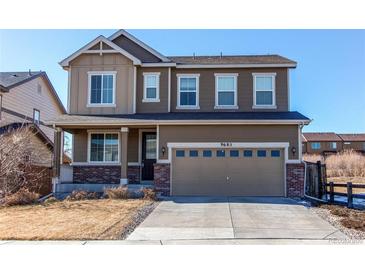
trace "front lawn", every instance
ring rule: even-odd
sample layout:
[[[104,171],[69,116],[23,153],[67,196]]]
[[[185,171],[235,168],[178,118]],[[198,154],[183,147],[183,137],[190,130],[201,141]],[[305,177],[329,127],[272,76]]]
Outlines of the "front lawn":
[[[60,201],[49,204],[44,204],[24,206],[0,207],[0,240],[103,240],[122,239],[144,218],[151,212],[155,205],[154,201],[143,199],[130,199],[124,200],[102,199],[96,200],[66,201]]]

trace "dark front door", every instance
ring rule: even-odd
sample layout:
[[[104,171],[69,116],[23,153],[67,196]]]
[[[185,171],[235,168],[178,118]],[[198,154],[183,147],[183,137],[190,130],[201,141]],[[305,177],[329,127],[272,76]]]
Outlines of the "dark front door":
[[[157,146],[156,139],[156,133],[154,132],[143,132],[142,139],[142,161],[143,165],[142,170],[142,180],[153,180],[154,178],[154,166],[153,166],[156,161],[156,150]]]

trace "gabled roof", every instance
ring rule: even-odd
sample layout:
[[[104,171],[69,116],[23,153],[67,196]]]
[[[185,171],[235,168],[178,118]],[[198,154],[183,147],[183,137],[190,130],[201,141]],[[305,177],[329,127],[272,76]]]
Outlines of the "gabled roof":
[[[111,37],[107,38],[111,41],[122,35],[126,37],[138,45],[151,53],[160,59],[164,62],[170,62],[169,58],[168,58],[149,46],[126,31],[122,29],[109,36]]]
[[[359,134],[338,134],[338,135],[343,141],[348,142],[357,142],[355,141],[365,142],[365,133],[361,133]]]
[[[69,66],[70,61],[74,60],[75,58],[84,53],[92,47],[97,44],[101,42],[105,43],[113,49],[125,56],[129,59],[133,61],[134,64],[141,64],[141,61],[137,58],[128,52],[109,40],[102,35],[101,35],[96,38],[74,53],[60,62],[59,63],[62,67],[66,67]]]
[[[178,65],[230,65],[235,64],[240,65],[238,64],[247,65],[275,65],[282,66],[284,65],[290,67],[296,67],[297,63],[287,58],[283,57],[279,55],[240,55],[228,56],[217,56],[170,56],[169,59],[174,62]]]
[[[37,72],[33,72],[29,71],[27,72],[0,72],[0,85],[1,91],[6,92],[8,92],[13,88],[37,78],[38,77],[43,77],[43,78],[47,83],[50,88],[52,96],[55,98],[57,103],[61,110],[64,114],[67,113],[67,112],[62,103],[58,95],[46,73],[46,72],[41,71]]]
[[[336,133],[332,132],[312,132],[308,133],[303,133],[304,141],[313,142],[327,141],[332,142],[341,141],[341,139]]]

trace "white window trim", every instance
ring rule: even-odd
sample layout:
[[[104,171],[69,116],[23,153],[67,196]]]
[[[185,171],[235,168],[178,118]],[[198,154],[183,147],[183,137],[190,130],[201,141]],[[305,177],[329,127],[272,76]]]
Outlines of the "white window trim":
[[[200,109],[199,102],[199,80],[200,74],[177,74],[177,105],[176,109]],[[195,78],[196,80],[196,105],[192,106],[181,106],[180,103],[180,79],[182,78]]]
[[[34,108],[33,111],[33,122],[38,125],[40,125],[41,120],[40,115],[41,115],[40,110]],[[38,113],[38,120],[36,120],[36,113]]]
[[[160,102],[160,72],[144,72],[143,75],[143,98],[142,102],[148,103],[151,102]],[[155,76],[156,78],[156,98],[147,98],[147,76]]]
[[[337,142],[331,142],[331,149],[337,149]]]
[[[120,158],[121,154],[120,139],[120,132],[118,131],[109,131],[101,130],[99,131],[88,131],[88,139],[87,158],[87,162],[90,164],[121,164]],[[117,134],[118,136],[118,160],[116,161],[91,161],[90,156],[91,158],[91,134],[104,134],[104,138],[105,138],[105,134]],[[104,143],[104,154],[105,152],[105,141]]]
[[[117,72],[115,71],[89,71],[88,74],[88,100],[87,107],[116,107],[115,99],[116,95],[116,76]],[[113,99],[112,103],[91,103],[91,76],[95,76],[93,75],[112,75],[113,77],[113,94],[112,99]]]
[[[277,108],[276,103],[276,73],[252,73],[253,77],[253,109],[275,109]],[[273,97],[272,104],[270,105],[257,105],[256,102],[256,77],[263,77],[261,76],[271,77],[272,79],[272,87],[273,87],[272,91]]]
[[[320,150],[321,148],[321,143],[319,142],[312,142],[311,145],[311,149],[314,150]],[[318,147],[314,147],[314,144],[319,144],[319,146]]]
[[[238,109],[237,98],[237,81],[238,73],[215,73],[215,107],[213,108],[218,109]],[[233,77],[234,79],[234,104],[232,105],[219,105],[218,94],[219,93],[218,86],[218,79],[222,77]]]

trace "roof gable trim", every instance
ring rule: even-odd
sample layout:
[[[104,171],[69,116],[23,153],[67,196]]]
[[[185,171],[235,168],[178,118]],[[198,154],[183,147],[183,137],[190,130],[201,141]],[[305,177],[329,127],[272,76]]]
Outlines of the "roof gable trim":
[[[60,62],[58,63],[63,67],[68,67],[70,62],[79,56],[84,53],[92,53],[101,52],[99,51],[95,51],[91,50],[91,52],[89,49],[98,43],[103,42],[112,48],[114,50],[103,50],[103,52],[110,53],[114,52],[118,52],[120,53],[132,61],[133,61],[133,64],[137,65],[141,64],[141,61],[137,58],[131,54],[101,35],[93,40],[77,51],[75,52],[71,55]]]

